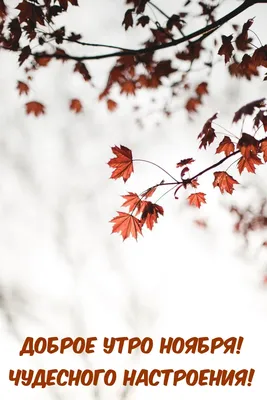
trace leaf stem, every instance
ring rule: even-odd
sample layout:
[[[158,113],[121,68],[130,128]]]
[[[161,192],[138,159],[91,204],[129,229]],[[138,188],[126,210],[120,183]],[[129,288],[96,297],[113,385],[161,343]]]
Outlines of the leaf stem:
[[[153,162],[147,160],[141,159],[134,159],[131,161],[136,162],[136,161],[141,162],[145,162],[157,167],[158,168],[160,169],[170,177],[177,183],[179,183],[175,177],[174,177],[168,172],[163,168],[157,164]]]

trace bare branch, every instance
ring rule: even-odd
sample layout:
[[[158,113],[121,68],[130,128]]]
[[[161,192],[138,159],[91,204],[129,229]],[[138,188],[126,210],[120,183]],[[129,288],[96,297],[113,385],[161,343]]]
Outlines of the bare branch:
[[[36,58],[44,57],[60,59],[70,59],[78,61],[91,60],[96,60],[108,58],[118,57],[130,55],[140,55],[157,51],[163,49],[176,46],[197,37],[202,35],[203,36],[197,40],[199,41],[204,39],[220,27],[247,9],[255,4],[260,3],[267,3],[267,0],[245,0],[242,4],[232,11],[216,21],[196,31],[181,38],[176,39],[171,41],[171,42],[159,44],[153,46],[137,49],[128,49],[107,54],[102,54],[91,56],[77,56],[65,53],[66,54],[61,54],[55,53],[51,54],[43,53],[31,53]]]

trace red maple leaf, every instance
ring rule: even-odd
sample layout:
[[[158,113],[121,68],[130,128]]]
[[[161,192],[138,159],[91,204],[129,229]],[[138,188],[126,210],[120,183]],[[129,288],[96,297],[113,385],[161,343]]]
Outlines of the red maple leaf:
[[[245,51],[251,48],[251,46],[249,45],[251,41],[252,40],[248,38],[248,31],[251,26],[253,23],[254,22],[253,19],[249,19],[243,26],[242,31],[236,38],[235,42],[237,49],[242,50],[240,51]]]
[[[5,4],[3,0],[0,0],[0,18],[4,19],[4,18],[7,14],[7,9]]]
[[[83,107],[81,101],[78,99],[72,99],[71,101],[70,99],[70,104],[69,106],[70,110],[74,111],[76,113],[80,113],[82,111]]]
[[[221,193],[227,192],[230,194],[232,194],[234,189],[233,185],[238,183],[235,179],[226,172],[224,171],[219,171],[214,173],[215,178],[213,184],[214,187],[219,187]]]
[[[222,44],[218,52],[219,55],[224,55],[225,59],[225,63],[227,63],[230,59],[232,55],[234,48],[231,42],[233,38],[233,35],[228,36],[222,35]]]
[[[189,99],[188,100],[185,105],[186,110],[190,113],[195,112],[197,112],[197,108],[201,103],[201,102],[200,98],[196,97],[192,97]]]
[[[142,225],[141,221],[134,216],[130,214],[122,212],[118,212],[118,216],[113,218],[110,222],[115,224],[114,225],[112,231],[112,233],[116,232],[121,234],[124,240],[132,235],[133,239],[134,238],[137,240],[138,233],[142,235]]]
[[[144,15],[140,17],[139,16],[137,23],[137,25],[142,25],[140,26],[144,27],[148,24],[150,20],[149,16]]]
[[[201,83],[196,87],[195,91],[200,97],[204,95],[204,94],[208,94],[209,93],[208,90],[208,84],[207,82],[203,82]]]
[[[43,104],[36,101],[32,101],[25,104],[26,108],[26,110],[27,114],[31,114],[31,113],[35,115],[35,116],[39,116],[41,114],[45,114],[45,106]]]
[[[91,80],[91,77],[87,68],[85,64],[84,63],[79,61],[79,62],[76,63],[74,68],[74,72],[76,72],[80,73],[85,81],[87,81]]]
[[[27,95],[29,91],[29,86],[25,83],[21,81],[18,81],[17,84],[17,88],[19,92],[19,95],[24,94],[26,94]]]
[[[108,162],[109,167],[114,168],[114,170],[111,176],[112,179],[117,179],[121,177],[123,178],[124,182],[126,182],[134,171],[133,166],[132,154],[131,150],[126,147],[121,145],[120,148],[116,146],[112,147],[112,152],[117,156],[113,158]]]
[[[120,82],[121,89],[120,93],[126,93],[127,97],[129,95],[135,95],[136,85],[137,84],[133,81],[131,80],[127,80],[121,83]]]
[[[108,99],[107,102],[107,104],[108,110],[112,112],[115,111],[118,105],[117,102],[113,101],[112,99]]]
[[[183,25],[185,21],[182,18],[181,20],[181,16],[176,14],[173,14],[168,20],[166,26],[168,30],[172,30],[172,29],[175,25],[178,30],[182,29]]]
[[[124,207],[129,207],[129,212],[133,212],[134,210],[138,211],[136,213],[140,212],[141,207],[142,205],[142,201],[139,196],[136,193],[130,192],[126,195],[121,196],[125,199],[125,202],[121,205]]]
[[[255,117],[254,122],[254,127],[258,128],[260,126],[260,122],[261,124],[262,122],[265,133],[267,130],[267,116],[265,112],[261,110],[260,110]]]
[[[258,68],[254,61],[252,59],[248,54],[244,54],[240,63],[236,62],[234,62],[228,66],[230,74],[239,77],[246,77],[249,81],[254,76],[258,76],[259,74]]]
[[[124,17],[124,21],[123,19],[122,25],[125,25],[125,30],[126,30],[131,26],[132,28],[133,24],[133,20],[132,13],[136,10],[134,9],[128,9],[125,14]]]
[[[234,144],[228,136],[225,136],[221,142],[220,143],[216,150],[216,153],[219,153],[224,152],[226,156],[228,156],[233,152],[235,148]]]
[[[149,201],[147,201],[144,208],[141,216],[141,220],[142,224],[146,224],[147,228],[151,230],[153,229],[154,223],[157,223],[157,221],[159,214],[164,215],[164,211],[162,207]]]
[[[260,47],[255,50],[253,55],[252,56],[252,60],[256,67],[258,66],[262,66],[266,68],[267,66],[267,60],[266,56],[267,52],[267,45],[263,45],[265,46]]]
[[[261,151],[263,152],[263,158],[266,163],[267,161],[267,140],[264,140],[261,144],[260,149],[261,147]]]
[[[263,98],[249,103],[239,109],[235,114],[233,120],[233,122],[237,122],[241,119],[243,115],[252,115],[255,109],[256,108],[260,108],[265,106],[265,98]]]
[[[72,5],[77,6],[78,6],[78,1],[76,0],[59,0],[59,3],[61,7],[65,10],[67,10],[68,6],[68,2],[70,2]]]
[[[195,207],[200,208],[202,203],[206,203],[205,196],[207,196],[203,193],[199,192],[198,193],[194,193],[192,194],[187,198],[190,205]]]
[[[252,153],[255,154],[257,154],[259,147],[259,143],[257,139],[256,139],[252,136],[248,134],[243,132],[242,135],[237,144],[237,147],[240,151],[243,157],[244,156],[246,158],[250,158]]]
[[[45,25],[44,19],[44,15],[41,6],[37,6],[34,4],[24,0],[15,8],[21,11],[20,12],[18,16],[20,23],[21,23],[29,19],[33,21],[33,22],[37,22],[42,25]]]
[[[238,163],[238,169],[241,175],[241,173],[245,170],[243,169],[247,169],[247,171],[251,173],[255,173],[255,166],[258,165],[262,164],[262,162],[258,156],[255,154],[253,152],[249,158],[247,158],[243,156],[240,159]]]
[[[198,136],[199,139],[201,139],[199,148],[205,147],[204,148],[205,150],[208,144],[210,145],[214,140],[216,136],[214,128],[213,129],[212,124],[213,120],[217,118],[217,113],[215,113],[212,117],[208,119],[204,125],[202,130]]]

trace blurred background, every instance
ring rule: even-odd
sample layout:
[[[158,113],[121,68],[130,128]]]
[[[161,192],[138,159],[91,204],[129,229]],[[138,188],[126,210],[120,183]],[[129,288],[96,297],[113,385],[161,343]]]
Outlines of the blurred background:
[[[54,62],[35,74],[28,97],[18,95],[16,84],[24,75],[17,62],[17,55],[1,50],[0,57],[0,128],[0,393],[4,400],[94,399],[105,400],[138,399],[225,399],[233,400],[237,397],[263,399],[267,395],[266,372],[267,296],[264,280],[266,264],[266,250],[261,245],[265,239],[263,230],[252,232],[247,241],[232,230],[237,216],[228,212],[231,205],[257,210],[266,195],[266,166],[261,166],[256,176],[245,173],[241,178],[233,174],[241,183],[232,196],[222,194],[212,188],[212,173],[201,178],[201,191],[207,193],[208,204],[199,210],[187,206],[185,197],[175,201],[171,193],[160,201],[166,213],[151,232],[147,231],[137,242],[131,239],[124,242],[118,234],[111,235],[111,220],[121,205],[121,196],[128,191],[139,192],[165,178],[162,172],[149,165],[136,164],[134,176],[126,183],[109,180],[111,171],[107,164],[112,155],[111,146],[122,144],[132,149],[134,157],[153,161],[175,174],[175,165],[181,158],[192,157],[197,160],[192,170],[196,172],[218,159],[211,151],[199,151],[196,138],[207,118],[220,110],[219,123],[233,133],[240,132],[240,127],[231,125],[234,112],[243,105],[266,95],[266,82],[256,78],[252,82],[230,79],[222,63],[216,64],[210,77],[210,94],[197,114],[190,119],[181,106],[186,99],[178,99],[177,112],[167,119],[158,111],[166,101],[167,92],[163,88],[154,95],[141,92],[135,97],[122,98],[116,90],[112,98],[120,104],[116,112],[110,113],[103,102],[98,102],[98,94],[105,86],[108,72],[114,60],[91,61],[88,66],[93,78],[94,86],[72,73],[73,65]],[[29,388],[21,385],[16,387],[8,379],[9,369],[35,369],[41,368],[90,369],[113,368],[120,374],[127,368],[219,369],[256,369],[252,387],[191,387],[181,384],[176,387],[171,386],[123,388],[119,379],[115,386]],[[125,31],[121,24],[126,8],[122,0],[80,1],[80,7],[72,7],[58,21],[59,27],[66,23],[70,31],[82,32],[89,41],[137,48],[147,38],[142,29]],[[161,337],[223,336],[245,336],[241,354],[159,355],[156,350],[149,354],[104,354],[100,346],[104,336],[151,336],[157,344]],[[19,352],[26,336],[98,337],[97,351],[93,354],[45,354],[19,357]],[[267,9],[265,4],[253,6],[233,21],[242,25],[249,18],[256,17],[253,28],[264,43]],[[46,104],[46,114],[39,117],[25,114],[24,103],[32,99]],[[169,15],[179,11],[179,2],[170,0],[156,2]],[[76,115],[68,109],[68,99],[77,97],[83,102],[84,111]],[[221,16],[237,5],[238,1],[224,0],[220,9]],[[142,126],[136,122],[133,106],[142,106],[137,118],[142,120]],[[206,71],[196,73],[196,83],[206,78]],[[219,33],[230,35],[231,27],[226,25]],[[194,220],[204,220],[207,226],[204,230]],[[196,16],[192,21],[193,30],[199,24]],[[10,7],[18,3],[10,0]],[[158,57],[168,54],[166,49]]]

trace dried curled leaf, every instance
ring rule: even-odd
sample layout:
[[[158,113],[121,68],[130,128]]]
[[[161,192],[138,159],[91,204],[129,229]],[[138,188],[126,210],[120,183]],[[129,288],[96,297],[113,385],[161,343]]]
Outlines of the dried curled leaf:
[[[187,159],[183,159],[176,164],[176,166],[177,168],[185,166],[194,162],[195,160],[192,158],[185,158]]]

